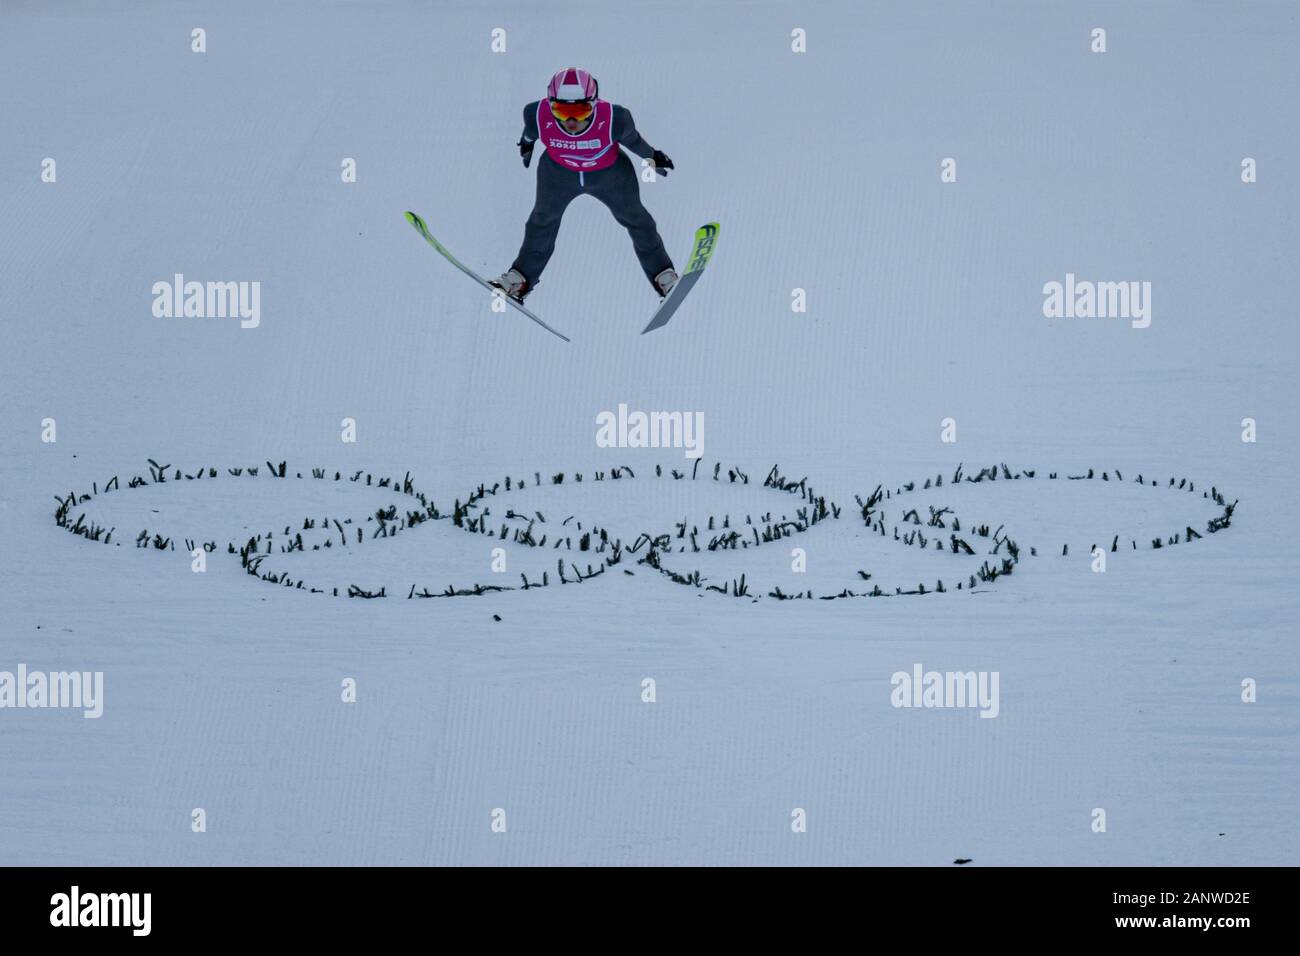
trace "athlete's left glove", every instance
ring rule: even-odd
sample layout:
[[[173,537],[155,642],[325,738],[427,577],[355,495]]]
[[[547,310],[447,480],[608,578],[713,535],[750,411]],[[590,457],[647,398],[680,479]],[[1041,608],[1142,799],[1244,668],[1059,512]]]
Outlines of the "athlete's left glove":
[[[664,153],[657,149],[653,151],[651,159],[657,175],[667,176],[667,170],[675,168],[671,159]]]
[[[530,141],[521,136],[517,144],[525,168],[529,167],[532,154],[534,149],[535,141]]]

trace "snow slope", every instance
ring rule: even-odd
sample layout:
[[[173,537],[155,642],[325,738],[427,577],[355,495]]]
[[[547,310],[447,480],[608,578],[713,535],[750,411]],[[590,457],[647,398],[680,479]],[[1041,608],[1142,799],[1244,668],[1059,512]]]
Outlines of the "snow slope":
[[[1297,276],[1297,12],[1291,3],[655,3],[650,4],[282,3],[6,3],[0,13],[4,430],[0,475],[0,669],[103,671],[105,712],[0,709],[0,864],[950,864],[1282,864],[1300,851],[1300,655],[1296,654]],[[514,256],[535,184],[514,150],[523,105],[569,62],[587,66],[678,169],[641,190],[678,265],[696,225],[723,224],[709,273],[667,329],[638,336],[655,303],[624,235],[598,202],[575,201],[531,307],[574,339],[568,346],[512,312],[494,314],[478,288],[433,254],[402,218],[412,208],[469,267],[495,274]],[[738,553],[663,550],[662,565],[705,580],[679,585],[629,553],[594,579],[557,585],[556,554],[470,533],[448,516],[480,486],[525,477],[526,487],[483,497],[493,527],[508,509],[605,528],[624,542],[716,518],[792,514],[801,498],[761,485],[773,464],[840,507],[840,516]],[[906,508],[931,506],[1013,538],[1022,552],[1011,576],[955,590],[984,560],[894,542]],[[704,413],[704,456],[696,480],[681,449],[598,448],[595,417],[619,406]],[[890,706],[891,674],[924,668],[1000,673],[999,716]],[[1042,287],[1066,277],[1152,282],[1152,322],[1044,318]],[[260,281],[261,321],[153,317],[151,286],[178,273],[200,281]],[[440,517],[375,540],[369,516],[415,499],[377,481],[409,477]],[[364,528],[365,543],[292,554],[277,550],[311,517]],[[228,547],[273,541],[261,568],[309,582],[303,590],[255,580]],[[944,594],[780,601],[781,592],[935,588]],[[54,510],[72,493],[75,518],[117,529],[107,545],[57,527]],[[1209,535],[1210,487],[1239,502],[1228,529]],[[516,590],[408,601],[407,590],[481,584]],[[112,476],[151,478],[148,459],[169,466],[166,482],[102,492]],[[880,486],[886,535],[865,527],[857,503]],[[1090,546],[1119,536],[1103,575],[1091,571]],[[951,482],[1003,461],[1020,478]],[[184,539],[218,545],[198,575]],[[749,598],[713,592],[745,573]],[[145,527],[176,549],[133,546]],[[1190,525],[1202,539],[1151,549]],[[1108,53],[1089,52],[1092,28],[1106,28]],[[386,599],[333,597],[353,583]],[[943,158],[957,159],[957,182],[939,182]],[[1258,182],[1241,182],[1242,158],[1257,160]],[[791,572],[792,547],[805,549],[807,573]]]

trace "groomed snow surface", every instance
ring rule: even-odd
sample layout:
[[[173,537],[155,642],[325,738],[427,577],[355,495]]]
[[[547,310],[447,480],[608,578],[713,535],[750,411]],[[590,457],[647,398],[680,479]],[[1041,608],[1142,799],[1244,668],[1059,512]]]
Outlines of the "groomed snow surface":
[[[1262,865],[1293,861],[1300,808],[1296,375],[1297,43],[1300,26],[1291,3],[949,3],[920,4],[436,3],[6,4],[0,12],[1,122],[4,450],[0,463],[0,670],[103,672],[103,716],[52,708],[0,708],[0,864],[681,864]],[[515,255],[536,182],[515,151],[522,107],[566,64],[586,66],[678,169],[641,190],[679,267],[698,224],[723,224],[709,272],[665,330],[638,335],[656,304],[624,233],[598,202],[574,202],[530,307],[574,339],[569,346],[488,299],[422,242],[402,217],[414,209],[467,266],[493,276]],[[703,415],[700,464],[677,448],[600,448],[595,418],[620,406]],[[180,273],[193,282],[260,282],[260,319],[155,317],[153,287]],[[1044,283],[1149,281],[1152,320],[1044,317]],[[914,669],[998,675],[997,709],[894,707],[892,676]],[[188,548],[210,547],[198,574]]]

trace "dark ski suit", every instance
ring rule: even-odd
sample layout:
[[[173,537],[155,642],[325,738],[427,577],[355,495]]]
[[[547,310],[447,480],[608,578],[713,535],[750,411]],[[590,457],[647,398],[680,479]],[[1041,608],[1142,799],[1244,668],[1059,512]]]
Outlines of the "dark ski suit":
[[[643,271],[652,284],[655,276],[672,265],[654,220],[640,201],[638,173],[629,157],[620,151],[618,159],[608,168],[580,173],[563,166],[548,155],[537,160],[537,183],[535,205],[526,223],[524,239],[512,266],[535,287],[554,250],[562,215],[570,202],[579,195],[590,194],[607,206],[618,223],[628,230]],[[614,104],[612,126],[613,140],[642,158],[650,158],[655,150],[636,131],[631,114],[623,107]],[[524,141],[531,142],[538,140],[537,110],[540,101],[534,101],[524,108]]]

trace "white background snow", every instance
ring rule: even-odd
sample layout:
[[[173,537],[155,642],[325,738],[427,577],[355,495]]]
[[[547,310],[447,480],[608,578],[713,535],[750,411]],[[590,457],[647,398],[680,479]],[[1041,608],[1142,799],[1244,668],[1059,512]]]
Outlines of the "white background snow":
[[[1293,3],[655,3],[5,3],[0,12],[0,279],[4,304],[0,484],[0,669],[103,670],[104,717],[54,710],[0,710],[0,864],[951,864],[1276,864],[1295,860],[1300,803],[1297,431],[1297,9]],[[188,470],[289,461],[289,468],[411,476],[445,510],[482,481],[631,465],[643,486],[538,488],[551,509],[608,526],[746,508],[764,489],[650,484],[654,466],[689,468],[680,451],[596,448],[595,415],[618,406],[704,412],[706,462],[807,478],[845,508],[840,520],[750,557],[767,589],[800,590],[788,547],[806,547],[810,574],[851,586],[858,567],[904,587],[941,578],[957,559],[863,536],[852,495],[996,462],[1061,474],[1107,469],[1160,478],[1161,489],[1081,482],[962,486],[957,511],[1006,528],[1027,551],[1015,573],[973,593],[827,601],[747,601],[681,586],[631,562],[584,584],[443,600],[332,598],[257,582],[222,552],[196,575],[185,551],[135,550],[130,539],[147,522],[222,544],[321,513],[366,517],[375,501],[356,486],[182,482],[95,499],[122,520],[123,547],[88,542],[54,526],[55,496],[147,471],[147,457]],[[423,243],[401,216],[412,208],[471,269],[500,273],[516,253],[536,180],[515,152],[523,106],[567,64],[587,66],[678,169],[641,190],[680,269],[695,226],[723,224],[710,271],[667,329],[640,337],[655,302],[626,236],[598,202],[576,201],[531,306],[574,340],[568,346],[488,299]],[[489,544],[438,521],[346,556],[303,556],[333,577],[491,584]],[[890,675],[913,667],[1000,672],[1001,714],[891,708]],[[1042,317],[1042,285],[1065,277],[1152,282],[1153,323]],[[260,281],[262,322],[152,317],[152,284],[179,272],[192,279]],[[1215,508],[1162,486],[1173,475],[1241,500],[1229,530],[1174,549],[1119,551],[1094,575],[1087,545],[1203,527]],[[1108,53],[1089,52],[1092,28],[1106,28]],[[1240,182],[1242,157],[1258,161],[1258,183]],[[958,182],[939,182],[944,157],[958,160]],[[357,419],[357,443],[339,441],[342,418]],[[940,420],[952,416],[959,441],[940,443]],[[1258,420],[1258,442],[1241,442],[1242,418]],[[358,182],[339,181],[344,157],[357,159]],[[357,679],[358,703],[339,701],[345,677]],[[206,809],[208,832],[190,832],[192,808]],[[41,419],[57,420],[57,443],[40,441]],[[1242,679],[1258,681],[1258,702],[1240,701]],[[190,52],[193,28],[207,30],[207,53]],[[807,810],[807,833],[790,832],[793,808]],[[43,158],[57,160],[57,183],[40,181]],[[792,29],[807,30],[807,53],[791,52]],[[793,288],[806,289],[808,312],[791,312]],[[641,702],[644,677],[657,681],[657,703]],[[718,558],[717,581],[747,569]]]

